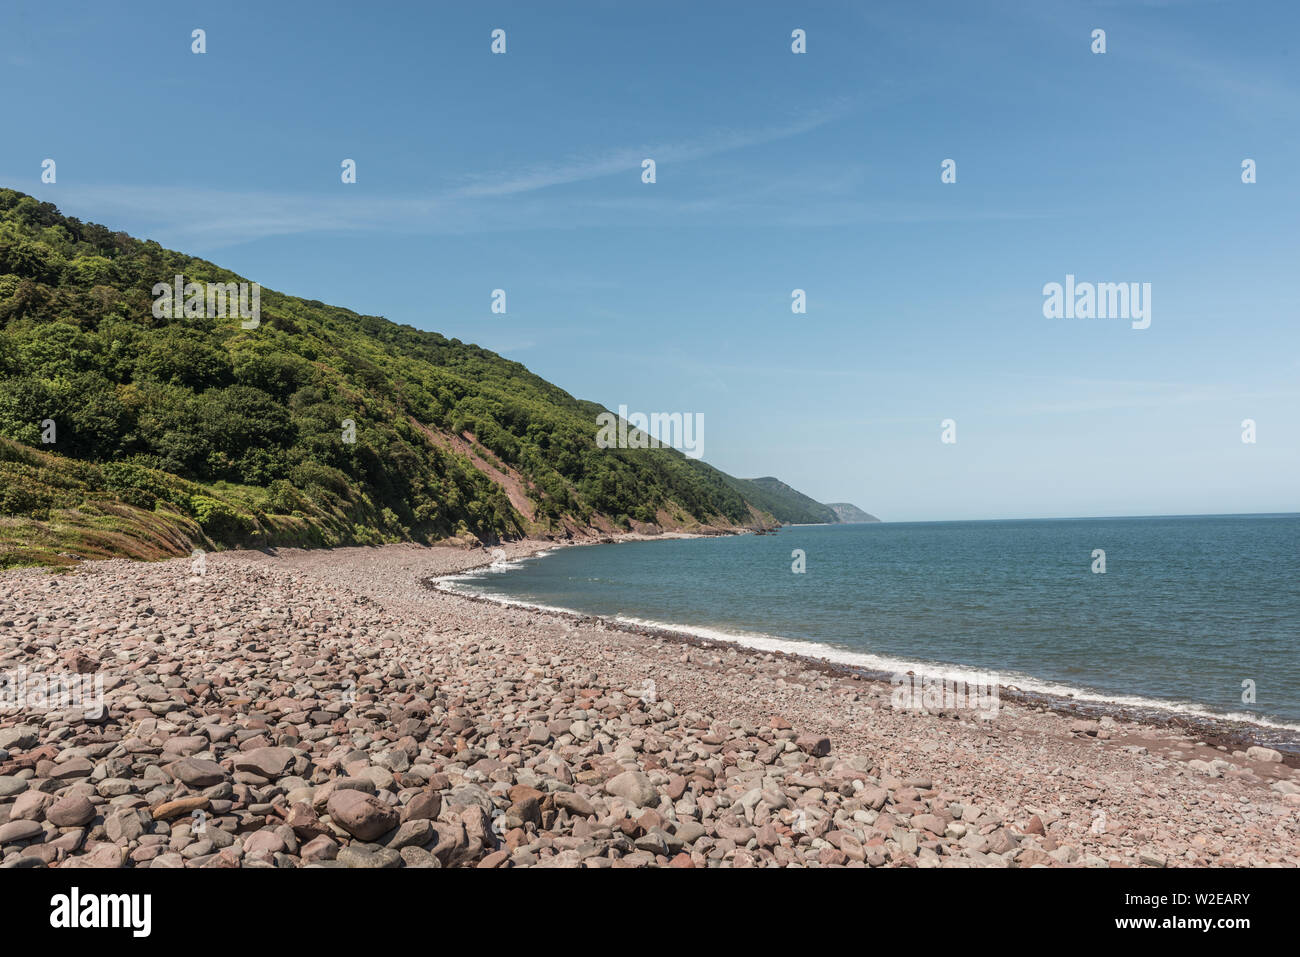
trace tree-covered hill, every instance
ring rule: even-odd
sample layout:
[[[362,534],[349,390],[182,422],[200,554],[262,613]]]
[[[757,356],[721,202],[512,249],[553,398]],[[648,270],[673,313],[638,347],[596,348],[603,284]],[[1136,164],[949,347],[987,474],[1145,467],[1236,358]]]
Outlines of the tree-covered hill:
[[[827,507],[831,509],[836,513],[838,522],[846,524],[877,523],[881,520],[850,503],[828,503]]]
[[[181,274],[188,283],[239,283],[245,280],[217,265],[60,214],[55,206],[0,188],[0,565],[59,562],[69,556],[181,554],[193,546],[322,545],[468,537],[488,541],[527,534],[560,535],[654,523],[666,527],[735,526],[765,519],[721,472],[671,449],[600,449],[594,441],[600,405],[576,399],[513,362],[471,344],[262,288],[257,327],[245,328],[239,317],[157,317],[154,288]],[[348,420],[355,424],[355,442],[345,441]]]
[[[727,476],[728,483],[749,502],[772,515],[780,522],[791,524],[804,524],[837,523],[839,519],[833,510],[771,476],[749,479],[738,479]]]

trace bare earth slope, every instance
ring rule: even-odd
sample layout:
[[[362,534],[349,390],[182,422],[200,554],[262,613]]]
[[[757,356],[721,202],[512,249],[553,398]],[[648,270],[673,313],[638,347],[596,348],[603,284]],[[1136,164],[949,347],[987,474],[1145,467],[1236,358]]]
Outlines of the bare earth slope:
[[[20,569],[0,576],[0,669],[103,675],[107,710],[101,717],[35,708],[0,711],[0,848],[4,866],[634,866],[863,865],[872,866],[1251,865],[1300,863],[1300,778],[1282,763],[1200,747],[1167,731],[1131,724],[1088,725],[1006,701],[994,720],[902,713],[889,707],[889,686],[822,672],[798,659],[675,642],[548,614],[492,605],[431,589],[423,580],[491,560],[483,550],[400,545],[377,548],[209,554],[205,576],[192,576],[189,561],[87,563],[65,574]],[[505,551],[519,555],[538,546],[519,542]]]

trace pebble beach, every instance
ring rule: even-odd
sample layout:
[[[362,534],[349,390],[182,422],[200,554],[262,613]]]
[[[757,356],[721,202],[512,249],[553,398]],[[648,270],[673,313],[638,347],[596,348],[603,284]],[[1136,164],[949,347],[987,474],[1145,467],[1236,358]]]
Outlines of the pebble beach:
[[[591,618],[488,603],[437,587],[437,578],[492,562],[494,548],[398,546],[208,554],[198,575],[190,560],[86,562],[70,571],[20,570],[0,574],[0,673],[75,677],[103,700],[23,699],[0,711],[0,866],[11,868],[394,867],[1226,867],[1300,865],[1300,776],[1293,757],[1261,746],[1236,747],[1158,723],[1072,716],[1029,701],[1005,700],[992,718],[961,711],[902,711],[891,706],[890,684],[793,656],[625,628]],[[499,546],[510,559],[555,545],[526,541]]]

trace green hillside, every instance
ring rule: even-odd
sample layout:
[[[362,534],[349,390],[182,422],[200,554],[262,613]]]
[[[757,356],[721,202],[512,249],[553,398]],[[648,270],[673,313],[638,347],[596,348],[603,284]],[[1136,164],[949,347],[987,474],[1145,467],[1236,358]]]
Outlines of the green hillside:
[[[864,511],[851,503],[827,503],[827,507],[833,510],[837,517],[837,522],[845,524],[874,523],[880,522],[879,518]]]
[[[673,528],[741,525],[758,518],[731,477],[671,449],[598,449],[594,439],[600,406],[576,399],[519,365],[471,344],[262,288],[259,325],[243,329],[239,318],[157,318],[153,288],[178,276],[197,283],[239,283],[245,280],[211,263],[62,215],[55,207],[14,191],[0,189],[0,565],[61,562],[72,556],[181,554],[193,546],[329,545],[470,537],[483,539],[627,528],[643,522]],[[345,419],[355,422],[355,443],[344,442]],[[42,442],[50,420],[56,441]]]
[[[728,484],[754,506],[773,515],[779,522],[787,524],[802,524],[835,523],[840,520],[832,509],[799,492],[774,477],[764,477],[753,479],[738,479],[727,476]]]

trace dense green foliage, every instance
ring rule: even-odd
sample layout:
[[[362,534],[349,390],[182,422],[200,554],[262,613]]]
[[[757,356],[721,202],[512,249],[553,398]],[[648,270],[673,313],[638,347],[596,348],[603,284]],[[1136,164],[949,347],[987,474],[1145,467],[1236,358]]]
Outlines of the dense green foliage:
[[[738,479],[727,476],[728,483],[754,506],[769,513],[782,523],[799,524],[837,523],[840,519],[831,508],[812,499],[773,477],[764,477],[753,479]]]
[[[238,283],[243,279],[208,262],[59,214],[55,207],[14,191],[0,189],[0,435],[42,452],[104,466],[77,492],[31,473],[42,470],[0,455],[0,480],[15,487],[0,497],[0,514],[45,521],[56,508],[75,507],[91,490],[138,508],[170,510],[202,527],[212,544],[274,543],[284,537],[276,515],[300,519],[320,544],[431,539],[466,533],[485,540],[591,524],[595,515],[622,526],[667,515],[680,523],[749,521],[747,503],[721,472],[670,449],[599,450],[594,442],[599,405],[580,401],[503,357],[458,340],[262,289],[260,326],[243,329],[238,318],[155,318],[153,287],[180,274],[193,283]],[[492,470],[520,477],[531,520],[514,507]],[[446,439],[468,435],[480,453],[479,468]],[[42,443],[42,421],[56,423],[56,442]],[[354,420],[356,443],[343,442],[343,422]],[[185,483],[186,493],[160,492]]]

